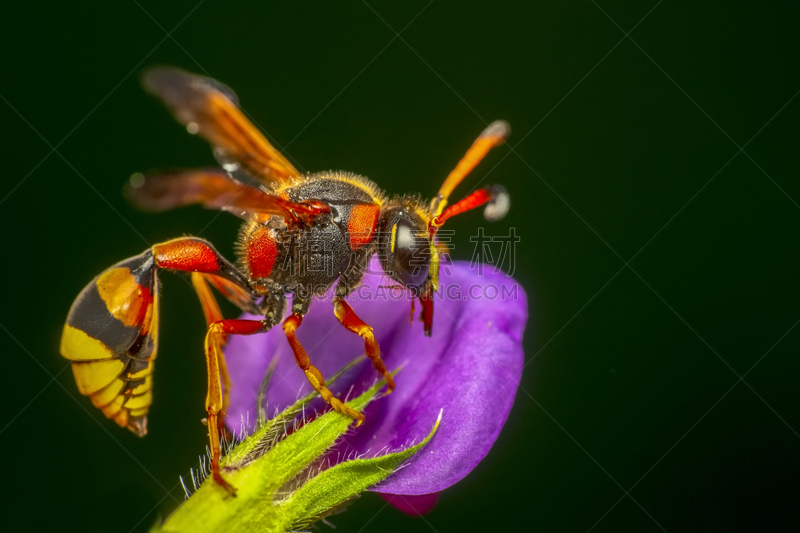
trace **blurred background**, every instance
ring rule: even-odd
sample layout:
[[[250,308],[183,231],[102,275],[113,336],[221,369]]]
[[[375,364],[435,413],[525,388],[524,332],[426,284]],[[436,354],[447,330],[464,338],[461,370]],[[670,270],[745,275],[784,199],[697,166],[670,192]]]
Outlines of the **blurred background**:
[[[800,253],[800,98],[798,8],[794,2],[546,1],[492,5],[482,2],[247,2],[134,0],[119,2],[17,3],[5,6],[0,25],[0,105],[5,169],[0,191],[3,238],[2,374],[0,428],[4,473],[4,524],[16,530],[145,531],[184,499],[178,478],[194,466],[205,447],[203,317],[188,285],[163,274],[162,333],[149,436],[141,440],[107,420],[78,391],[58,347],[63,322],[73,298],[98,272],[154,243],[188,233],[208,238],[230,258],[238,226],[236,218],[195,207],[155,216],[137,212],[122,198],[121,187],[131,174],[153,168],[214,164],[206,143],[191,136],[139,87],[138,76],[148,65],[169,64],[218,78],[236,90],[244,108],[302,170],[344,169],[367,175],[391,193],[419,191],[430,197],[484,125],[501,117],[513,126],[508,144],[493,151],[466,182],[505,183],[514,201],[508,218],[490,227],[476,214],[455,219],[455,258],[470,259],[477,226],[500,236],[514,227],[520,237],[513,274],[529,295],[531,317],[525,337],[526,364],[515,405],[494,449],[470,476],[442,494],[438,507],[423,519],[403,516],[369,493],[332,521],[340,531],[452,531],[528,529],[539,531],[798,531],[800,484],[800,358],[800,282],[796,270]]]

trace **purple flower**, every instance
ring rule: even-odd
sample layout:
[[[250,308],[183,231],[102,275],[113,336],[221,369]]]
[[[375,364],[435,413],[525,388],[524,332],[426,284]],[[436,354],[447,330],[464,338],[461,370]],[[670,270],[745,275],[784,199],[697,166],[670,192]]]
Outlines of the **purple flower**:
[[[396,376],[395,392],[367,406],[365,424],[349,432],[336,448],[342,459],[356,454],[377,455],[400,449],[422,440],[429,433],[441,409],[442,421],[435,438],[403,467],[372,490],[393,495],[421,495],[439,492],[466,476],[488,452],[497,437],[511,408],[522,370],[522,336],[527,318],[527,299],[521,287],[508,276],[460,262],[442,266],[439,291],[435,298],[433,336],[425,338],[421,322],[409,323],[410,303],[404,294],[379,287],[392,285],[383,274],[374,259],[360,289],[348,300],[361,318],[373,327],[388,369],[403,368]],[[237,432],[242,419],[250,432],[256,417],[256,400],[260,384],[273,358],[278,360],[266,395],[268,416],[286,407],[311,390],[302,371],[297,367],[282,329],[278,326],[265,335],[230,337],[225,353],[233,385],[227,425]],[[363,352],[363,340],[338,324],[329,301],[315,301],[297,334],[315,364],[327,378]],[[334,393],[352,398],[375,382],[376,374],[367,361],[342,376],[332,387]]]

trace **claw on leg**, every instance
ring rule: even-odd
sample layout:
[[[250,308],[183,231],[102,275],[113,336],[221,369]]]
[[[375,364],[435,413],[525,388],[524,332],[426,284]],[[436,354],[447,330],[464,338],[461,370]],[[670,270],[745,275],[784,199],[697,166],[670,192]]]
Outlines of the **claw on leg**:
[[[212,474],[214,481],[227,491],[232,496],[236,496],[236,489],[223,478],[220,471],[219,462],[221,453],[220,446],[218,426],[218,415],[209,412],[208,421],[209,434],[211,446],[212,458]]]

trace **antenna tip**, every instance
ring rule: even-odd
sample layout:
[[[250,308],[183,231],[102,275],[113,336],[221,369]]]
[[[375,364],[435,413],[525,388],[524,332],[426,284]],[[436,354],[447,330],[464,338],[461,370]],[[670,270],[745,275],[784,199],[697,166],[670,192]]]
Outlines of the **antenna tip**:
[[[510,208],[510,196],[506,189],[502,185],[497,184],[490,186],[490,191],[492,198],[486,205],[484,209],[484,217],[487,221],[494,222],[498,221],[505,217]]]
[[[496,120],[484,129],[479,138],[494,138],[495,144],[499,144],[505,141],[510,134],[511,130],[509,123],[504,120]]]

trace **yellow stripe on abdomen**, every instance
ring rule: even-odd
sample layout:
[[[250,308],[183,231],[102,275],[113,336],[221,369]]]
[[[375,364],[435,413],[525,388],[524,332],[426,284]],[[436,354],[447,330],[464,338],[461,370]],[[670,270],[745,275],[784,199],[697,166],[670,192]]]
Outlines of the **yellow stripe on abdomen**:
[[[108,359],[116,357],[113,351],[102,342],[90,336],[81,330],[66,324],[64,328],[61,340],[60,352],[66,358],[73,361],[86,361]]]
[[[117,359],[109,359],[105,360],[72,362],[73,373],[80,393],[84,395],[91,395],[105,388],[121,374],[125,366],[123,362]]]

